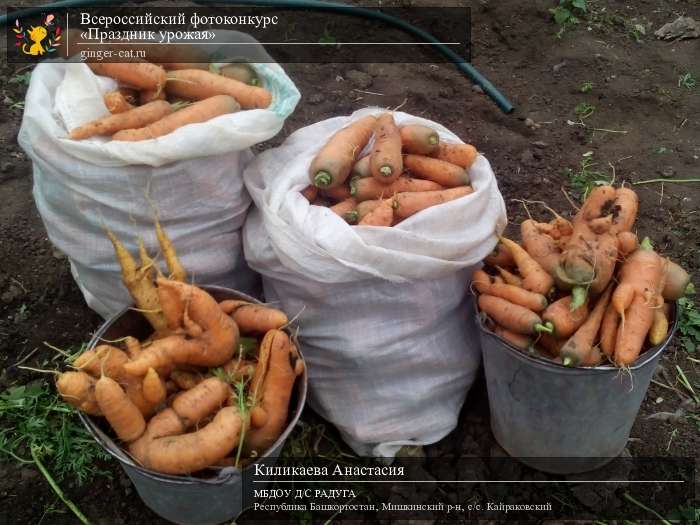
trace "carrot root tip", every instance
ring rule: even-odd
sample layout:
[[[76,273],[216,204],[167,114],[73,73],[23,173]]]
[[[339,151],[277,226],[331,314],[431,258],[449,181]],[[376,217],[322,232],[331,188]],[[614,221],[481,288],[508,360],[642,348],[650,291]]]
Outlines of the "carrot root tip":
[[[582,306],[586,302],[587,296],[587,288],[580,286],[574,286],[572,289],[572,299],[570,305],[570,310],[573,311]]]
[[[314,177],[314,182],[315,186],[319,187],[324,188],[330,185],[332,181],[332,177],[330,173],[322,170],[317,172]]]

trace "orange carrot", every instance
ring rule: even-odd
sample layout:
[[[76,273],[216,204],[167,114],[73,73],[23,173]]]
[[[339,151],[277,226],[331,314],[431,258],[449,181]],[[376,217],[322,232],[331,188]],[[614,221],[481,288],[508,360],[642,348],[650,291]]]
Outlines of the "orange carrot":
[[[427,208],[445,203],[465,196],[474,192],[471,186],[462,186],[439,191],[407,192],[397,193],[395,197],[396,206],[395,211],[395,215],[398,220],[403,220]]]
[[[491,253],[485,258],[484,262],[491,266],[498,266],[511,268],[515,265],[515,261],[511,252],[503,244],[499,242]]]
[[[400,127],[400,133],[403,150],[407,153],[422,155],[430,155],[436,152],[439,146],[440,141],[439,136],[432,128],[422,125],[405,125]]]
[[[522,306],[514,304],[502,298],[486,294],[480,294],[478,300],[478,304],[481,311],[485,313],[490,317],[498,324],[511,331],[521,334],[534,334],[540,331],[548,331],[550,330],[542,325],[542,320],[537,314]]]
[[[144,105],[150,102],[158,100],[166,100],[166,95],[165,91],[161,90],[142,90],[139,94],[139,104]]]
[[[679,265],[667,258],[668,263],[667,266],[666,282],[662,292],[663,298],[669,301],[674,301],[680,299],[685,293],[685,291],[690,281],[690,275]]]
[[[524,350],[529,350],[532,346],[532,338],[527,335],[514,332],[508,330],[497,324],[496,324],[493,331],[497,335],[501,337],[518,348]]]
[[[204,122],[219,116],[236,112],[241,108],[234,98],[224,95],[219,95],[194,103],[144,127],[135,127],[131,129],[124,129],[112,136],[113,140],[130,141],[136,141],[152,139],[166,135],[186,125]],[[150,104],[169,104],[159,100]]]
[[[97,75],[106,76],[113,78],[122,84],[145,90],[162,90],[166,83],[167,78],[165,72],[162,67],[147,62],[133,63],[104,63],[87,63],[88,67]]]
[[[495,267],[501,277],[505,283],[522,288],[522,279],[518,276],[501,267],[497,265]]]
[[[403,164],[401,152],[401,137],[397,126],[391,113],[387,112],[380,115],[376,121],[375,130],[375,141],[372,152],[370,156],[370,169],[373,177],[377,180],[385,184],[395,181],[401,174],[403,170]]]
[[[226,300],[218,304],[221,310],[231,315],[233,319],[240,329],[241,333],[265,333],[271,330],[281,328],[286,325],[289,321],[286,314],[280,310],[265,305],[250,303],[244,301]]]
[[[617,234],[618,248],[618,253],[623,257],[627,257],[637,249],[639,245],[637,236],[632,232],[628,231],[624,231]]]
[[[611,301],[607,307],[601,323],[600,334],[600,348],[606,356],[612,359],[614,352],[617,334],[620,318]]]
[[[103,375],[97,382],[95,386],[95,391],[96,399],[102,413],[110,424],[118,436],[122,441],[129,442],[135,440],[144,432],[146,425],[143,415],[117,382]]]
[[[626,320],[619,326],[616,339],[614,359],[616,364],[621,367],[628,366],[636,360],[640,353],[645,340],[653,322],[654,312],[654,308],[647,303],[643,295],[639,294],[635,294],[631,303],[625,312]]]
[[[239,81],[197,69],[188,70],[172,70],[167,73],[166,91],[175,96],[191,100],[202,100],[219,95],[227,95],[234,98],[243,109],[263,109],[268,107],[272,100],[272,94],[267,90],[261,87],[251,86]]]
[[[541,225],[530,219],[521,222],[521,238],[522,246],[533,259],[549,274],[553,275],[558,264],[559,264],[560,250],[557,241],[553,239],[550,235],[543,233],[539,227]]]
[[[478,153],[475,147],[469,144],[459,144],[440,142],[438,149],[433,155],[436,158],[467,169],[473,164],[478,154]]]
[[[612,303],[620,317],[622,325],[620,331],[624,331],[625,319],[625,311],[632,303],[636,295],[640,295],[653,306],[659,304],[659,295],[656,290],[662,277],[662,258],[654,251],[649,239],[645,238],[638,249],[628,258],[622,266],[619,273],[619,284],[613,294]]]
[[[394,214],[393,199],[386,199],[378,206],[359,221],[358,225],[365,226],[391,226],[394,218]]]
[[[609,303],[612,289],[612,286],[608,286],[607,290],[601,295],[591,313],[571,337],[567,341],[561,349],[562,362],[566,366],[577,366],[585,362],[592,363],[596,362],[597,357],[595,354],[591,355],[595,338],[599,331],[603,317]],[[584,307],[580,307],[577,311]]]
[[[433,181],[443,186],[448,188],[467,185],[471,182],[468,174],[464,168],[439,159],[419,155],[407,154],[404,158],[403,164],[412,176],[419,178]]]
[[[173,112],[171,105],[163,101],[157,101],[152,103],[129,110],[122,113],[113,114],[106,117],[89,122],[73,130],[68,137],[72,140],[82,140],[97,135],[111,135],[122,130],[138,127],[146,126],[162,119]]]
[[[352,196],[348,185],[342,184],[344,185],[334,186],[335,187],[320,190],[322,194],[336,201],[344,201]]]
[[[615,190],[615,206],[613,210],[613,225],[611,231],[615,234],[626,231],[630,231],[636,219],[638,208],[638,197],[635,191],[627,187],[622,187]]]
[[[392,196],[397,193],[406,192],[418,192],[440,190],[446,189],[433,181],[411,178],[402,176],[390,184],[383,184],[373,178],[365,178],[353,179],[350,186],[352,195],[360,202],[367,200],[380,199]]]
[[[378,207],[384,201],[381,199],[375,199],[371,200],[366,200],[358,203],[356,208],[358,221],[365,217],[369,213]]]
[[[523,280],[523,287],[528,290],[545,295],[549,293],[554,283],[553,278],[544,270],[540,264],[536,261],[519,245],[513,241],[504,237],[500,237],[501,242],[506,246],[512,254]]]
[[[355,198],[351,197],[334,205],[329,208],[333,212],[351,224],[356,223],[358,219],[356,210],[357,202]]]
[[[369,115],[353,122],[335,133],[321,149],[312,162],[309,169],[311,183],[320,188],[328,188],[343,184],[347,178],[356,160],[371,138],[376,120],[375,116]]]
[[[553,327],[553,334],[559,338],[568,338],[582,325],[587,318],[589,313],[587,302],[572,311],[570,305],[572,301],[572,296],[566,296],[548,305],[541,318],[547,323]]]
[[[552,335],[546,333],[542,333],[539,337],[536,342],[538,346],[542,347],[550,357],[559,357],[562,346],[566,343],[566,339],[558,338]]]
[[[514,304],[522,306],[534,312],[539,312],[543,310],[547,307],[547,300],[544,296],[509,284],[492,282],[490,276],[482,270],[476,270],[472,276],[472,281],[476,289],[479,293],[483,293],[504,299]]]
[[[126,97],[118,90],[105,94],[103,98],[105,105],[111,114],[123,113],[136,107],[134,105],[127,101]]]

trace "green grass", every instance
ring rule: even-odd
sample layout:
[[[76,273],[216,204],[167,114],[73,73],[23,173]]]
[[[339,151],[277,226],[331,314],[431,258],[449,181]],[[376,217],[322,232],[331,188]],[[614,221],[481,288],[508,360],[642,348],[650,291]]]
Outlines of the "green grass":
[[[690,297],[686,296],[678,300],[679,312],[679,320],[678,329],[680,334],[679,341],[682,347],[689,353],[695,353],[700,342],[700,314],[694,302]]]
[[[697,80],[695,76],[690,72],[686,72],[686,73],[680,76],[678,82],[678,87],[683,87],[689,90],[693,90],[697,85]]]
[[[59,399],[55,391],[44,381],[37,381],[24,385],[12,387],[0,394],[0,462],[16,462],[26,464],[35,464],[33,456],[38,457],[53,474],[57,480],[72,479],[80,485],[88,481],[96,475],[109,475],[106,471],[100,469],[97,465],[98,460],[106,460],[110,457],[89,434],[78,421],[76,410]]]
[[[555,34],[555,38],[561,38],[566,31],[571,29],[579,24],[583,15],[587,12],[588,7],[587,0],[559,0],[559,4],[549,10],[553,17],[555,23],[559,26],[559,30]]]
[[[585,119],[589,117],[593,114],[595,110],[595,106],[589,103],[585,102],[581,102],[574,108],[574,112],[581,120]]]
[[[575,192],[582,203],[586,199],[594,187],[611,183],[611,177],[605,172],[594,169],[598,165],[594,160],[592,151],[588,151],[582,155],[580,165],[575,169],[567,168],[564,174],[568,177],[571,189]]]
[[[588,93],[592,91],[594,86],[593,82],[587,81],[581,85],[580,90],[581,93]]]

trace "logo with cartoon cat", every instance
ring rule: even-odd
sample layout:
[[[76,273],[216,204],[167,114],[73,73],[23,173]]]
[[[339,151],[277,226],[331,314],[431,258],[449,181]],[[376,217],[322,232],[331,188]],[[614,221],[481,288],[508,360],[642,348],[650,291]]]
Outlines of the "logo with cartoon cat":
[[[27,29],[23,28],[19,20],[16,20],[13,30],[16,34],[16,41],[15,45],[23,54],[33,56],[41,56],[47,53],[54,53],[61,44],[62,35],[62,31],[60,26],[54,22],[55,18],[53,14],[48,14],[41,25],[31,26]]]

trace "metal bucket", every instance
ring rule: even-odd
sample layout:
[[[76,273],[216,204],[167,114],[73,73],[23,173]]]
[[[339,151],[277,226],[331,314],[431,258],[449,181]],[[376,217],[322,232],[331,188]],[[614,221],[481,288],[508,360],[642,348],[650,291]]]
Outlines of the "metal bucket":
[[[167,520],[180,525],[214,525],[232,519],[253,502],[243,489],[243,472],[254,468],[254,464],[249,465],[244,471],[231,467],[222,468],[217,475],[207,478],[166,475],[146,469],[136,464],[132,458],[103,431],[98,419],[79,412],[80,418],[89,432],[106,451],[120,462],[122,467],[133,483],[140,497],[149,508]],[[129,334],[141,339],[146,337],[151,330],[144,318],[136,311],[125,309],[102,325],[90,341],[88,348],[92,348],[106,340],[114,340]],[[269,450],[255,462],[270,466],[275,464],[286,440],[296,424],[304,407],[307,391],[307,374],[305,369],[303,374],[297,379],[291,405],[288,426]],[[201,286],[218,301],[229,299],[238,299],[260,303],[256,299],[236,291],[217,286]],[[256,484],[265,479],[257,475]],[[261,483],[255,488],[264,488],[265,484]]]
[[[663,351],[667,347],[677,328],[676,305],[672,307],[673,324],[662,344],[647,350],[626,370],[609,365],[590,368],[570,368],[542,358],[528,355],[484,327],[482,317],[477,314],[488,393],[492,431],[496,440],[506,452],[528,466],[547,472],[565,474],[585,472],[601,467],[619,455],[625,448],[630,431]]]

